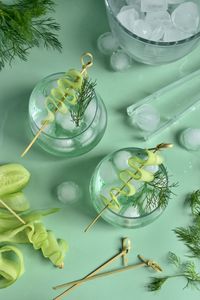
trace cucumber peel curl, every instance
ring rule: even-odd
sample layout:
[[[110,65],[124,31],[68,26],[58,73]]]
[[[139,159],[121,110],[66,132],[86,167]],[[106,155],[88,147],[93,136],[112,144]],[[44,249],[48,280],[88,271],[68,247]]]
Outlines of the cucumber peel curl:
[[[21,251],[16,247],[11,244],[14,243],[32,244],[34,250],[41,250],[44,257],[49,259],[54,265],[60,268],[64,267],[64,260],[65,254],[68,249],[66,241],[56,238],[53,232],[46,229],[42,222],[42,217],[54,213],[60,209],[54,208],[43,210],[37,210],[29,211],[30,206],[28,200],[21,190],[28,184],[30,177],[30,173],[21,164],[7,164],[0,166],[0,199],[15,211],[19,212],[18,214],[25,222],[25,224],[21,224],[17,218],[3,207],[0,204],[0,288],[4,288],[12,284],[21,276],[24,271],[23,255]],[[5,245],[5,243],[9,243],[9,245]]]

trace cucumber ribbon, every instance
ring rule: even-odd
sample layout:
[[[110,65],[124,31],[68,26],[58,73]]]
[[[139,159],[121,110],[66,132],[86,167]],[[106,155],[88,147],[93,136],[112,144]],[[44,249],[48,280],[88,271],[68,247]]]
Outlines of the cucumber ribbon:
[[[50,214],[54,213],[59,209],[51,209],[47,210],[32,211],[27,213],[21,213],[20,216],[26,221],[25,225],[19,223],[10,213],[6,211],[0,210],[0,243],[10,242],[15,243],[31,243],[36,250],[40,249],[42,252],[44,257],[48,258],[55,266],[59,267],[63,267],[63,263],[64,257],[68,247],[66,242],[61,239],[56,239],[52,231],[47,230],[44,226],[41,221],[41,217]]]
[[[23,256],[21,252],[17,247],[9,245],[4,246],[0,247],[0,288],[5,288],[12,284],[23,274],[24,270],[24,263]]]
[[[128,159],[128,164],[130,168],[131,169],[127,169],[120,171],[119,176],[119,177],[123,184],[122,187],[114,187],[110,189],[109,194],[110,198],[105,197],[104,195],[100,195],[100,196],[106,206],[107,204],[109,208],[114,209],[120,209],[120,202],[119,204],[118,198],[120,195],[129,197],[135,194],[136,193],[136,189],[134,185],[133,180],[143,181],[144,182],[148,182],[153,181],[154,177],[153,173],[144,169],[144,167],[154,165],[158,165],[162,164],[163,160],[163,158],[157,153],[151,150],[145,150],[148,158],[142,159],[136,156],[132,157]]]

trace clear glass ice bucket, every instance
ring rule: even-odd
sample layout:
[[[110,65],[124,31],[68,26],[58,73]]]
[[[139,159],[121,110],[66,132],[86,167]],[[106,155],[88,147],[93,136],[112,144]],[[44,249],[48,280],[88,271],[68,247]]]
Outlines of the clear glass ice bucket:
[[[46,151],[54,155],[66,157],[72,157],[81,155],[89,151],[97,145],[103,136],[107,125],[107,114],[105,106],[101,98],[97,93],[93,99],[92,99],[85,112],[83,121],[79,127],[73,126],[73,122],[69,119],[69,115],[65,115],[69,122],[65,124],[64,129],[59,125],[63,123],[57,124],[56,120],[51,124],[49,124],[41,134],[37,140],[37,143]],[[29,121],[32,133],[35,136],[41,127],[41,123],[47,115],[47,111],[45,107],[45,99],[49,94],[52,88],[57,87],[57,81],[65,72],[61,72],[59,73],[53,74],[43,79],[35,86],[30,97],[29,104]],[[61,120],[65,123],[65,119],[61,116]],[[57,117],[60,113],[56,113]]]
[[[113,225],[121,227],[132,228],[143,227],[157,219],[161,215],[165,208],[165,206],[159,204],[159,199],[156,199],[155,203],[151,207],[147,206],[146,194],[142,192],[143,187],[144,187],[142,182],[136,182],[135,180],[134,184],[138,191],[132,196],[128,197],[124,196],[120,196],[118,199],[122,206],[119,210],[108,208],[103,212],[102,217],[105,220],[109,223]],[[144,149],[136,148],[125,148],[114,152],[105,157],[99,164],[96,168],[90,182],[90,190],[91,200],[97,212],[100,213],[105,206],[105,203],[100,195],[107,196],[109,199],[109,192],[112,187],[122,187],[123,183],[118,176],[119,172],[123,169],[130,168],[127,163],[122,162],[122,158],[128,153],[132,156],[137,156],[143,159],[146,155],[146,151]],[[161,172],[166,184],[168,184],[168,178],[166,170],[163,164],[157,167],[157,171]],[[127,215],[127,211],[132,207],[133,215]]]
[[[125,52],[131,56],[135,60],[147,64],[154,65],[158,65],[172,62],[177,60],[183,57],[192,51],[199,44],[200,36],[200,31],[189,38],[178,41],[170,42],[157,42],[148,40],[140,37],[136,35],[131,32],[120,23],[116,17],[122,6],[127,5],[125,0],[105,0],[106,7],[109,24],[112,32]],[[191,0],[198,5],[200,11],[200,0]]]

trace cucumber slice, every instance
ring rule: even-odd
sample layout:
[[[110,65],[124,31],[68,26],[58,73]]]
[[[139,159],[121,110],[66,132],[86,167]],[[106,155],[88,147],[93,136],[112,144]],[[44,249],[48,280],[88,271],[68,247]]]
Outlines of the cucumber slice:
[[[2,196],[1,197],[1,198],[9,207],[15,211],[20,212],[24,211],[29,209],[30,206],[28,201],[25,195],[21,192],[17,192],[17,193],[10,194]],[[0,203],[0,207],[3,208],[5,207]]]
[[[30,173],[23,166],[19,164],[5,164],[7,165],[0,166],[0,197],[4,195],[5,195],[17,192],[22,190],[22,189],[28,182],[30,177]]]

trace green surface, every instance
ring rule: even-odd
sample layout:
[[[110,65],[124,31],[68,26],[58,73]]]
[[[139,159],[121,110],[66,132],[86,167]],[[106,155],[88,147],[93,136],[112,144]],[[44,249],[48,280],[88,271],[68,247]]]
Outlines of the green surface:
[[[61,211],[55,215],[45,218],[45,224],[49,229],[53,229],[57,236],[67,240],[70,248],[65,261],[65,268],[61,270],[54,268],[49,261],[43,259],[40,253],[35,251],[29,246],[19,246],[24,252],[26,272],[15,284],[8,288],[0,291],[0,299],[14,300],[18,299],[41,300],[51,299],[58,294],[50,288],[54,285],[79,278],[85,275],[116,253],[120,247],[120,239],[125,236],[129,236],[133,244],[133,250],[130,255],[130,263],[137,262],[136,256],[138,253],[158,261],[166,271],[174,271],[167,265],[165,257],[168,250],[174,251],[180,255],[186,254],[186,249],[181,242],[178,242],[172,229],[180,225],[186,225],[189,221],[189,212],[184,206],[184,199],[187,194],[200,187],[199,175],[200,171],[199,152],[189,152],[180,147],[177,137],[180,131],[187,127],[199,127],[199,109],[189,114],[162,134],[145,143],[137,139],[137,134],[126,122],[125,108],[132,103],[200,67],[200,48],[176,63],[154,67],[135,63],[131,69],[122,73],[114,73],[109,68],[108,59],[99,54],[96,48],[96,40],[101,33],[109,30],[103,1],[85,0],[60,0],[56,9],[56,19],[63,26],[59,36],[63,44],[63,50],[62,54],[35,49],[31,52],[28,62],[16,62],[12,68],[8,67],[1,71],[0,76],[1,87],[0,94],[0,151],[1,163],[12,162],[21,163],[31,172],[32,176],[29,184],[25,191],[31,203],[32,208],[38,208],[62,207]],[[25,158],[20,158],[20,154],[29,141],[27,130],[27,112],[29,96],[36,82],[47,75],[74,67],[79,68],[79,57],[85,50],[93,52],[95,63],[90,73],[93,78],[98,80],[97,90],[101,95],[107,107],[108,113],[108,125],[106,133],[99,145],[89,153],[79,158],[67,159],[62,159],[51,156],[34,146]],[[179,185],[173,198],[163,215],[153,223],[144,228],[132,230],[115,228],[101,220],[87,234],[82,231],[95,215],[94,209],[90,206],[88,190],[89,181],[96,165],[105,155],[120,148],[130,146],[151,147],[161,142],[173,142],[175,147],[165,153],[166,163],[174,181],[179,181]],[[185,283],[183,279],[169,281],[159,293],[147,293],[145,286],[154,272],[144,269],[131,271],[103,279],[92,281],[76,289],[68,295],[68,299],[94,300],[149,299],[176,300],[199,299],[199,291],[187,289],[183,290]],[[75,205],[65,206],[60,204],[55,197],[55,189],[57,185],[66,180],[74,180],[83,188],[84,195],[81,201]],[[122,262],[117,262],[112,268],[119,267]]]

